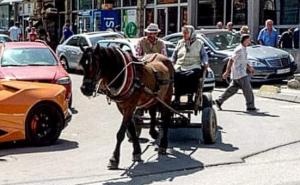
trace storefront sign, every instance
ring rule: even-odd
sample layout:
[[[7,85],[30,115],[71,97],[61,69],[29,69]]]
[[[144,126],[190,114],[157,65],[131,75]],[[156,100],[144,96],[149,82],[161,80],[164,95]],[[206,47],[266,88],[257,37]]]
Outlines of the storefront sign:
[[[100,20],[101,22],[100,26],[100,30],[103,31],[110,29],[114,29],[117,25],[120,25],[120,17],[118,11],[114,10],[102,10],[101,12],[101,16]]]
[[[123,21],[124,25],[124,31],[126,35],[130,38],[135,37],[137,34],[136,16],[137,13],[135,9],[133,10],[125,10],[124,13]]]

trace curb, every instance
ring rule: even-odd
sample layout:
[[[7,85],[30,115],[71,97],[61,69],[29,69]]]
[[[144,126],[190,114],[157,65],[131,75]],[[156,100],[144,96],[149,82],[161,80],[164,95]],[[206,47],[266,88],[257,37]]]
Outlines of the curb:
[[[300,90],[299,93],[291,94],[287,93],[283,93],[280,88],[280,87],[268,85],[263,85],[260,89],[256,94],[257,96],[265,98],[273,99],[281,101],[291,102],[296,103],[300,103]],[[298,91],[297,89],[296,92]]]

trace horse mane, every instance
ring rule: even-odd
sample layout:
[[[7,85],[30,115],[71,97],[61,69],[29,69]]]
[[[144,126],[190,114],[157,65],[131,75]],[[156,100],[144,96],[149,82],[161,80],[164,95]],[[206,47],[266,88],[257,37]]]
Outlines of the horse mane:
[[[124,67],[123,59],[119,52],[118,52],[116,47],[110,47],[106,48],[102,47],[98,47],[100,48],[96,49],[96,53],[101,56],[101,63],[103,64],[102,67],[103,68],[102,71],[104,77],[107,81],[108,83],[114,79],[120,72]],[[117,78],[113,84],[111,84],[111,87],[116,88],[120,87],[122,84],[122,80],[124,79],[124,75],[126,74],[123,73]]]

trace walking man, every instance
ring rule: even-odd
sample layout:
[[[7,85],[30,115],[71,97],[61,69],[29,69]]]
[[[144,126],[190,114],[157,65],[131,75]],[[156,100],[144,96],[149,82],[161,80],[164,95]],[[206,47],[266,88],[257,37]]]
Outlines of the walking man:
[[[221,105],[229,98],[233,95],[236,94],[239,89],[242,89],[246,102],[246,110],[249,111],[257,111],[254,101],[254,97],[250,81],[250,77],[251,78],[247,72],[248,70],[253,75],[254,71],[253,67],[249,65],[247,58],[247,48],[245,48],[251,44],[251,42],[250,35],[241,35],[241,44],[235,49],[233,54],[228,62],[226,70],[223,75],[223,78],[226,79],[229,75],[230,73],[232,81],[229,86],[225,91],[215,102],[217,106],[220,110],[222,110]]]
[[[259,41],[259,44],[267,46],[277,47],[278,36],[278,32],[277,31],[273,26],[273,21],[269,19],[265,21],[265,28],[263,28],[260,32],[257,40]]]
[[[16,42],[20,41],[21,35],[22,33],[20,28],[19,27],[19,23],[17,22],[15,22],[14,26],[10,27],[8,31],[11,39],[12,41]]]

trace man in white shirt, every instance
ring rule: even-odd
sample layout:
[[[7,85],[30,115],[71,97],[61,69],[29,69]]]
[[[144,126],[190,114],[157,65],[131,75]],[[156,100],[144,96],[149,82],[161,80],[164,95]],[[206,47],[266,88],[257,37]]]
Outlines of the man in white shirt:
[[[220,110],[222,110],[221,106],[224,102],[225,101],[233,95],[240,89],[242,89],[246,102],[247,111],[258,111],[255,107],[253,91],[252,89],[250,80],[251,78],[248,73],[248,72],[253,75],[254,71],[253,67],[249,65],[247,57],[247,48],[245,48],[251,44],[250,35],[245,34],[241,36],[241,44],[235,49],[233,54],[229,61],[228,62],[226,70],[222,76],[225,80],[229,75],[230,73],[232,81],[229,86],[225,91],[215,102],[217,106]]]
[[[10,35],[11,40],[15,42],[20,41],[20,37],[22,33],[20,28],[19,27],[19,23],[17,22],[13,25],[15,26],[10,27],[10,29],[8,31]]]

